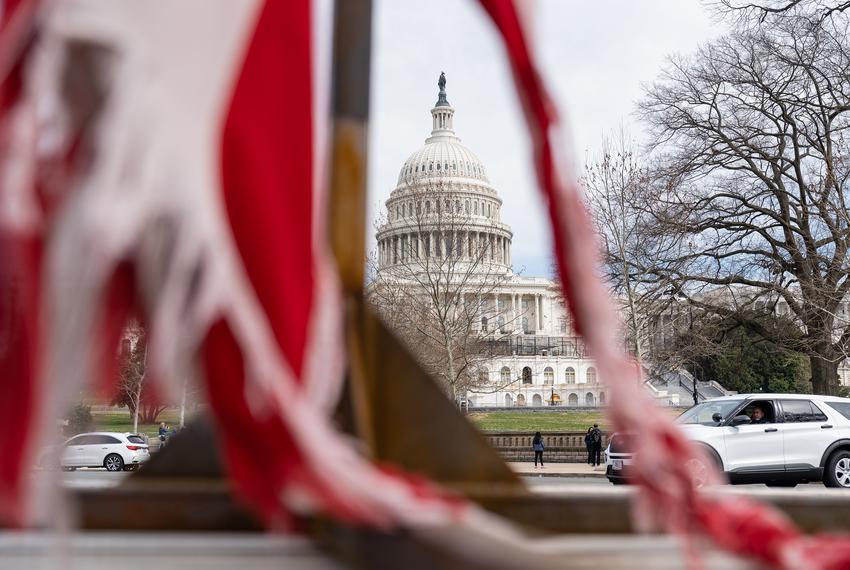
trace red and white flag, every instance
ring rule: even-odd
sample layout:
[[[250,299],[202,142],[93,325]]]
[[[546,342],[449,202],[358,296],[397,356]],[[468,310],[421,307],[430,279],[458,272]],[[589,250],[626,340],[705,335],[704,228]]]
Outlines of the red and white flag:
[[[383,526],[447,521],[456,516],[461,504],[404,479],[373,468],[331,424],[327,413],[340,389],[344,359],[339,292],[331,266],[315,180],[314,90],[310,1],[221,0],[137,1],[67,0],[40,4],[7,5],[3,77],[2,144],[5,151],[0,168],[0,219],[2,223],[4,333],[12,335],[0,351],[2,360],[0,426],[0,513],[7,520],[24,521],[29,467],[48,426],[93,378],[109,378],[109,360],[127,316],[138,312],[149,325],[149,366],[160,394],[169,394],[194,367],[200,370],[222,442],[227,468],[241,493],[269,524],[285,524],[287,512],[327,512],[346,520]]]
[[[53,421],[80,390],[99,378],[108,380],[114,347],[127,317],[136,313],[149,323],[149,364],[159,392],[167,394],[191,371],[200,371],[222,442],[225,464],[238,489],[269,525],[286,525],[288,513],[323,512],[342,520],[382,527],[459,523],[505,532],[497,520],[427,484],[374,468],[331,424],[327,414],[341,387],[344,358],[339,291],[326,244],[315,125],[325,110],[316,108],[311,2],[266,0],[65,0],[58,2],[6,1],[0,21],[0,389],[0,521],[25,524],[29,513],[28,470]],[[568,157],[558,155],[555,136],[560,124],[546,93],[514,0],[479,0],[502,35],[531,135],[533,160],[550,217],[561,279],[575,322],[611,388],[610,411],[615,428],[642,433],[636,469],[642,500],[637,511],[681,534],[702,533],[730,550],[785,568],[847,568],[850,552],[847,540],[806,539],[785,519],[754,503],[715,500],[697,490],[685,466],[699,455],[640,391],[639,369],[616,344],[617,317],[594,268],[594,237]]]

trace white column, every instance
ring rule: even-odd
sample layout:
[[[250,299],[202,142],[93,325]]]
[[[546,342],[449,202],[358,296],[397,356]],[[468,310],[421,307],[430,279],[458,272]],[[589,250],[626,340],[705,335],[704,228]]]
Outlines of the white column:
[[[517,315],[516,296],[513,292],[511,295],[511,301],[512,305],[511,309],[511,321],[510,330],[515,331],[517,328]]]
[[[550,320],[547,316],[547,312],[549,312],[546,307],[547,303],[547,299],[545,294],[541,294],[541,317],[542,329],[547,332],[549,329]]]
[[[542,306],[541,297],[539,294],[535,296],[536,307],[537,325],[537,329],[539,332],[542,328]]]

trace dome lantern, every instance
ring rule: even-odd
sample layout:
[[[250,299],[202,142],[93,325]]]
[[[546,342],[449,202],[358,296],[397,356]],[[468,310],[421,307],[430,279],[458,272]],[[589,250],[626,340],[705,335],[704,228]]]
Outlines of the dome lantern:
[[[439,91],[438,100],[435,105],[431,110],[432,118],[432,128],[431,137],[427,142],[434,140],[449,139],[459,141],[454,132],[453,127],[453,118],[454,110],[447,100],[446,90],[445,92],[446,80],[445,73],[441,72],[438,82]]]

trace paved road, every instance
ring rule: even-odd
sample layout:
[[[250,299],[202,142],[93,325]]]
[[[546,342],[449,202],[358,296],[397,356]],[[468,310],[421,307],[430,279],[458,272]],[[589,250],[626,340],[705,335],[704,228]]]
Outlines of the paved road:
[[[110,472],[103,469],[81,469],[71,472],[50,472],[37,470],[33,472],[33,476],[36,481],[36,486],[51,484],[52,476],[56,476],[65,488],[74,489],[110,488],[119,485],[123,479],[131,474],[130,472]]]
[[[58,474],[64,487],[72,489],[110,488],[119,484],[125,477],[129,476],[130,472],[111,472],[101,469],[82,469],[72,472],[63,472]],[[522,480],[533,489],[538,489],[544,492],[556,492],[560,490],[567,490],[571,487],[578,486],[584,488],[604,489],[609,488],[629,488],[627,487],[615,487],[604,478],[542,476],[523,476]],[[821,483],[813,483],[804,485],[798,485],[795,490],[801,492],[810,492],[825,489]],[[733,487],[742,490],[749,489],[769,489],[763,485],[746,485]],[[48,481],[48,473],[36,471],[33,475],[40,481]]]
[[[629,486],[614,486],[606,478],[570,477],[536,476],[523,476],[522,480],[532,489],[542,492],[556,492],[568,491],[572,488],[582,488],[603,489],[607,488],[616,489],[629,489]],[[827,490],[822,483],[801,484],[792,489],[769,488],[761,484],[729,486],[729,489],[739,492],[746,492],[751,490],[755,492],[769,491],[814,493]]]

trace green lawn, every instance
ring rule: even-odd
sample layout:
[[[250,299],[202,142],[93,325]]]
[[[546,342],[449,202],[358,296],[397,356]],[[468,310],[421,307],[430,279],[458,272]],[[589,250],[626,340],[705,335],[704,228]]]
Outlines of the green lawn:
[[[608,428],[608,424],[603,412],[599,411],[565,410],[548,410],[542,409],[538,411],[514,411],[510,410],[487,412],[470,412],[467,417],[482,431],[517,431],[530,432],[539,431],[543,432],[576,431],[584,432],[596,422],[605,432]],[[672,408],[663,407],[664,412],[674,418],[683,412],[684,408]]]
[[[519,431],[532,432],[585,431],[596,422],[602,429],[606,429],[606,422],[602,412],[596,411],[546,411],[534,412],[496,411],[494,412],[473,412],[468,415],[469,419],[480,429],[486,431]]]
[[[132,432],[133,424],[131,414],[125,409],[117,409],[104,412],[92,411],[95,430],[103,431],[124,432]],[[158,422],[153,424],[139,424],[138,431],[146,434],[150,437],[157,437],[158,434],[159,422],[164,421],[171,427],[177,427],[179,419],[179,410],[175,409],[166,409],[158,418]]]

